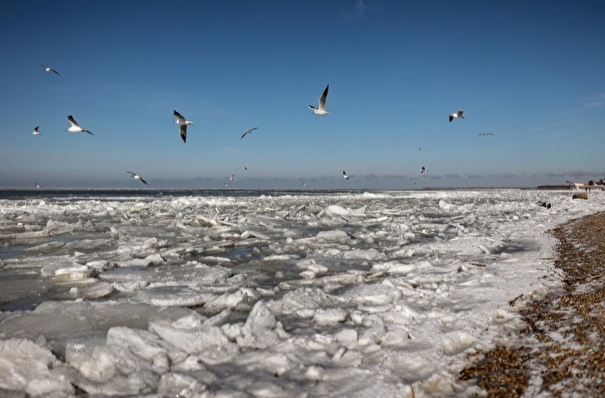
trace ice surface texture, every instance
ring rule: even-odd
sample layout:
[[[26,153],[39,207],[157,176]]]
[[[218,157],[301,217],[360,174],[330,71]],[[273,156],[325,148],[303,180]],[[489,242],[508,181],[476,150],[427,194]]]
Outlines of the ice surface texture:
[[[95,396],[142,395],[196,397],[383,397],[470,395],[477,390],[456,380],[470,350],[490,346],[495,339],[506,339],[509,331],[519,327],[519,318],[508,302],[522,295],[540,294],[560,282],[552,266],[553,238],[546,232],[561,222],[602,210],[605,195],[594,191],[588,201],[572,201],[570,191],[479,190],[473,191],[352,193],[228,196],[112,196],[0,200],[0,394],[63,397],[82,391]],[[550,210],[539,205],[542,200],[553,204]]]

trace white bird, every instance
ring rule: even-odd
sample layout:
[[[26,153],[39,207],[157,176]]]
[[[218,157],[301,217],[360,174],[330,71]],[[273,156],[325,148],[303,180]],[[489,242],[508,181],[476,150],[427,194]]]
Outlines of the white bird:
[[[71,125],[65,130],[69,132],[76,133],[85,132],[89,134],[94,135],[93,133],[86,129],[78,125],[78,124],[75,120],[72,115],[68,115],[67,118]]]
[[[347,179],[348,181],[349,177],[343,169],[343,177],[346,181]]]
[[[43,64],[39,64],[44,68],[44,71],[48,72],[52,72],[60,76],[60,74],[54,69],[50,67]]]
[[[414,184],[416,184],[415,180],[412,178],[411,177],[411,182]]]
[[[256,128],[253,128],[246,130],[242,136],[239,138],[243,139],[246,135],[250,134],[254,131],[258,129],[258,127],[254,127]]]
[[[172,114],[178,118],[173,122],[179,125],[179,127],[180,135],[184,143],[185,141],[186,143],[187,133],[187,126],[189,125],[193,125],[193,122],[191,121],[186,120],[180,113],[175,110],[174,110]]]
[[[422,174],[426,172],[427,172],[427,170],[425,166],[422,166],[420,170],[421,175]]]
[[[451,123],[453,119],[458,119],[456,118],[465,119],[465,116],[463,116],[463,110],[459,110],[455,113],[453,113],[449,115],[449,120]]]
[[[36,126],[33,131],[32,134],[33,135],[40,135],[39,126]]]
[[[232,174],[230,177],[230,181],[236,181],[236,177],[235,174]]]
[[[317,115],[321,116],[330,114],[326,109],[326,105],[327,97],[329,89],[329,84],[328,84],[322,94],[319,100],[319,107],[317,108],[311,105],[308,105],[308,108],[313,111],[314,114]]]
[[[40,189],[40,186],[36,181],[35,185],[37,189]]]
[[[127,173],[129,173],[133,179],[137,179],[139,180],[146,185],[148,185],[148,184],[142,177],[135,173],[131,171],[127,171]]]

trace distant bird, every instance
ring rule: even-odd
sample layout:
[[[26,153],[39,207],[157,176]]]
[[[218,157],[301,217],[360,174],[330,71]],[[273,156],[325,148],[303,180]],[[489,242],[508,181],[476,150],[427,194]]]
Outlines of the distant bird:
[[[453,113],[449,115],[449,122],[452,122],[454,118],[455,119],[459,118],[461,119],[465,119],[465,117],[463,114],[464,111],[463,110],[459,110],[455,113]]]
[[[135,179],[139,180],[146,185],[148,185],[148,184],[142,177],[135,173],[131,171],[127,171],[128,175],[129,173],[133,179]]]
[[[258,127],[254,127],[256,128],[253,128],[246,130],[242,136],[239,138],[243,139],[246,135],[250,134],[254,131],[258,129]]]
[[[65,130],[69,132],[76,133],[85,132],[89,134],[94,135],[93,133],[86,129],[85,129],[78,125],[78,124],[75,120],[72,115],[68,115],[67,118],[71,125]]]
[[[32,132],[32,135],[40,135],[39,126],[36,126]]]
[[[36,181],[35,185],[37,189],[40,189],[40,186]]]
[[[178,119],[173,122],[179,125],[179,127],[180,135],[184,143],[185,141],[186,143],[187,133],[187,126],[189,125],[193,125],[193,122],[189,121],[178,112],[174,109],[173,114]]]
[[[427,170],[425,166],[422,166],[420,170],[420,173],[423,174],[426,172],[427,172]]]
[[[50,67],[43,64],[39,64],[44,68],[44,71],[48,72],[52,72],[60,76],[60,74],[54,69]]]
[[[308,105],[308,108],[313,111],[314,114],[317,115],[321,116],[330,114],[326,109],[326,105],[327,97],[329,89],[329,84],[328,84],[322,94],[319,100],[319,108],[317,108],[311,105]]]
[[[492,136],[495,134],[488,132],[482,132],[484,133],[479,133],[479,136]]]
[[[412,178],[411,177],[411,182],[414,184],[416,184],[415,180]]]
[[[422,151],[422,147],[420,147],[419,146],[418,151]]]
[[[349,177],[343,169],[343,177],[346,181],[347,179],[348,181]]]
[[[301,184],[303,187],[306,187],[306,182],[303,181]]]
[[[237,181],[236,178],[235,174],[232,174],[230,177],[230,181]]]
[[[244,170],[248,171],[246,170],[248,170],[247,166],[244,166]]]

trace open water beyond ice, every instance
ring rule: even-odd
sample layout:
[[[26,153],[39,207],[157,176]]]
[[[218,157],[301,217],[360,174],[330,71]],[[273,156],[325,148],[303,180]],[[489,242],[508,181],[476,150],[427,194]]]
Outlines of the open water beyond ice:
[[[263,397],[407,397],[470,395],[478,392],[476,387],[456,380],[470,352],[507,339],[521,324],[510,302],[539,295],[560,282],[553,265],[555,240],[547,232],[558,224],[602,210],[605,193],[592,192],[588,200],[572,200],[571,191],[493,190],[460,191],[303,193],[187,194],[58,194],[0,199],[0,396],[38,396]],[[540,205],[541,201],[552,203],[551,209]]]

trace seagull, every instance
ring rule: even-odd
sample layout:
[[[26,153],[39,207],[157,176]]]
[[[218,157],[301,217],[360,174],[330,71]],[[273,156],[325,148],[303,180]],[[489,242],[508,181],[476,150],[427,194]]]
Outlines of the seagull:
[[[317,108],[311,105],[308,105],[308,108],[313,111],[314,114],[317,115],[321,116],[330,114],[330,113],[326,111],[326,102],[329,89],[329,84],[328,84],[322,94],[319,100],[319,108]]]
[[[75,120],[72,115],[67,115],[67,120],[71,123],[70,127],[65,130],[69,132],[76,133],[85,132],[89,134],[94,135],[92,132],[79,126]]]
[[[244,166],[244,170],[248,171],[246,170],[248,170],[247,166]]]
[[[246,135],[250,134],[254,131],[258,129],[258,127],[254,127],[256,128],[253,128],[246,130],[242,136],[239,138],[243,139]]]
[[[347,179],[348,181],[349,177],[343,169],[343,177],[346,181]]]
[[[495,134],[487,132],[482,132],[484,133],[479,133],[479,136],[492,136]]]
[[[422,166],[420,170],[421,175],[422,174],[426,172],[427,172],[427,170],[425,166]]]
[[[142,177],[135,173],[131,171],[127,171],[127,173],[129,173],[133,179],[137,179],[139,180],[146,185],[148,185],[147,183]]]
[[[174,110],[172,114],[178,118],[173,122],[177,124],[178,124],[181,137],[184,143],[185,141],[186,143],[187,133],[187,126],[189,125],[193,125],[193,122],[186,120],[180,113],[175,110]]]
[[[230,177],[230,181],[236,181],[236,177],[235,174],[232,174]]]
[[[36,181],[35,185],[37,189],[40,189],[40,186]]]
[[[40,135],[39,128],[39,126],[36,126],[33,131],[32,134],[33,135]]]
[[[40,64],[40,66],[42,66],[46,72],[52,72],[60,76],[60,74],[54,69],[50,67],[43,64]]]
[[[452,120],[457,118],[464,119],[465,119],[465,116],[463,116],[463,110],[459,110],[455,113],[453,113],[449,115],[449,121],[452,122]]]
[[[416,184],[415,180],[412,178],[411,177],[411,182],[414,184]]]

